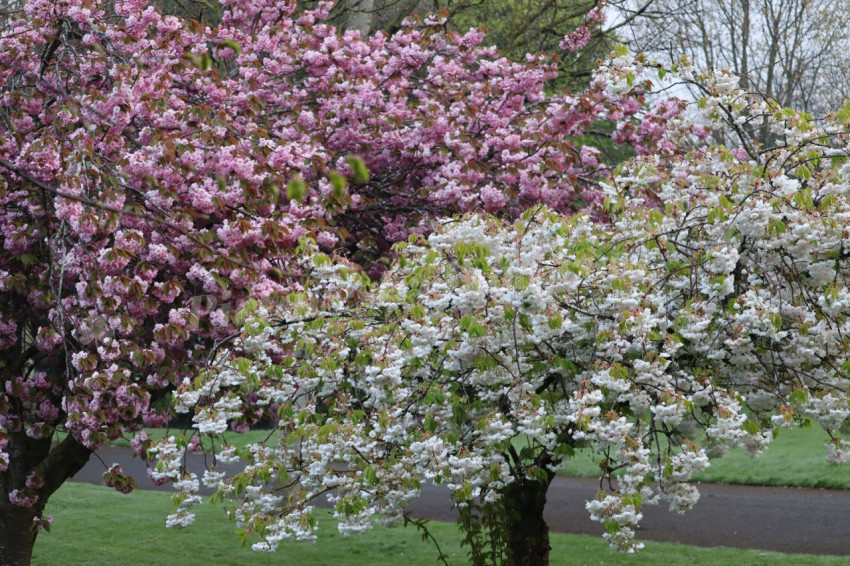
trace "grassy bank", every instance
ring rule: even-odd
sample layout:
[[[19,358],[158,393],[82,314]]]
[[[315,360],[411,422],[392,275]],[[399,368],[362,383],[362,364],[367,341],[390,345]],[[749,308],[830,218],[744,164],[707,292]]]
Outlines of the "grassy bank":
[[[818,426],[806,429],[782,430],[761,456],[755,459],[751,458],[744,449],[731,450],[725,457],[712,460],[710,468],[694,477],[696,481],[718,483],[779,486],[791,486],[842,489],[850,489],[850,465],[835,466],[826,462],[824,445],[829,439],[826,433]],[[596,461],[599,457],[586,450],[579,452],[569,461],[560,476],[597,477],[601,471]],[[249,444],[265,442],[273,438],[274,432],[270,430],[252,430],[244,434],[226,433],[227,441],[241,448]],[[158,439],[167,434],[178,434],[183,431],[176,429],[144,429],[152,439]],[[122,439],[110,443],[117,446],[129,446],[129,441]],[[203,440],[208,447],[208,439]]]
[[[338,534],[329,515],[322,516],[318,543],[286,543],[276,554],[257,553],[239,546],[235,525],[224,518],[220,508],[207,504],[198,507],[198,520],[193,527],[181,531],[164,529],[164,516],[173,509],[167,493],[138,491],[126,496],[105,488],[69,482],[51,500],[46,511],[54,517],[54,533],[40,535],[35,550],[33,566],[73,566],[98,565],[121,566],[160,566],[164,564],[179,564],[183,566],[258,566],[288,564],[303,566],[387,566],[401,564],[408,566],[432,566],[438,564],[436,551],[411,528],[376,529],[363,536],[345,537]],[[721,548],[706,549],[676,544],[646,542],[646,548],[637,555],[622,555],[610,550],[600,537],[556,534],[552,537],[552,566],[594,565],[653,566],[660,564],[705,566],[738,565],[766,566],[795,565],[838,565],[847,563],[847,557],[828,557]],[[448,555],[452,564],[467,564],[465,551],[459,547],[460,537],[454,524],[433,522],[430,527]]]
[[[722,458],[712,460],[710,468],[694,477],[697,481],[717,483],[850,489],[850,465],[836,466],[826,462],[824,444],[830,439],[819,426],[806,429],[782,430],[762,455],[755,459],[751,458],[744,449],[732,450]],[[600,473],[599,467],[594,461],[593,455],[587,452],[580,452],[570,460],[561,475],[570,476],[593,477]]]
[[[243,448],[250,444],[267,442],[274,437],[275,431],[270,429],[265,429],[261,430],[250,430],[243,434],[239,434],[231,432],[226,432],[223,436],[227,442],[236,446],[239,448]],[[144,428],[144,431],[151,440],[159,440],[165,436],[185,434],[192,435],[192,429],[187,429],[173,428],[169,429],[163,428]],[[108,442],[111,446],[129,447],[131,435],[126,438],[121,438]],[[58,442],[65,438],[66,433],[57,433],[53,441]],[[203,437],[202,440],[204,447],[210,448],[210,441],[207,437]],[[216,446],[220,445],[220,441],[218,441]]]

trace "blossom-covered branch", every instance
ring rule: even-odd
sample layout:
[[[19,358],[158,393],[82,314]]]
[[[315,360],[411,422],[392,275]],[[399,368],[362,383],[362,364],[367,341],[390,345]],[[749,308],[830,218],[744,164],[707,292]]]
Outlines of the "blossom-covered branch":
[[[548,544],[539,501],[560,464],[578,448],[591,449],[601,460],[607,487],[586,507],[612,545],[629,551],[641,547],[634,538],[643,505],[665,499],[673,512],[686,512],[700,495],[689,479],[734,446],[758,456],[780,428],[814,420],[831,435],[826,457],[839,464],[848,458],[848,315],[850,311],[850,255],[845,248],[850,212],[850,176],[847,108],[817,129],[802,115],[732,87],[729,74],[696,76],[685,64],[677,73],[704,86],[708,117],[719,121],[755,115],[780,138],[775,148],[752,145],[753,156],[722,147],[696,149],[684,157],[649,155],[624,165],[610,181],[601,183],[612,224],[537,207],[510,221],[475,214],[446,221],[429,237],[414,235],[396,246],[398,260],[373,289],[347,262],[317,253],[310,269],[313,285],[281,307],[254,310],[237,350],[224,354],[180,403],[194,407],[198,430],[222,430],[256,399],[279,406],[279,441],[251,448],[245,473],[233,479],[211,475],[211,485],[236,498],[236,517],[262,538],[254,548],[272,550],[283,538],[312,538],[311,500],[329,493],[343,532],[360,532],[376,521],[399,521],[405,507],[427,481],[448,486],[459,509],[482,506],[490,521],[503,521],[503,542],[512,556],[546,556]],[[278,481],[298,482],[294,495],[284,498],[268,488]],[[539,529],[537,539],[513,536],[529,522]]]

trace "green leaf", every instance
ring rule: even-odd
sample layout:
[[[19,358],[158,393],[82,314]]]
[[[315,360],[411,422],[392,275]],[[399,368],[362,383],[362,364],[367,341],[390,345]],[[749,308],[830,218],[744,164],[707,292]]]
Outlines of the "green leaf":
[[[731,226],[726,231],[724,235],[725,239],[729,241],[734,240],[732,239],[740,238],[742,234],[738,228]]]
[[[209,53],[205,52],[201,54],[196,54],[187,52],[183,56],[187,59],[195,66],[201,70],[204,71],[208,70],[212,64],[212,60]]]
[[[790,394],[789,399],[792,403],[803,405],[808,401],[808,392],[803,389],[796,389]]]
[[[743,423],[742,427],[744,431],[751,435],[755,435],[759,433],[760,429],[758,424],[753,421],[749,419]]]
[[[219,42],[219,47],[232,49],[237,55],[241,53],[241,48],[239,44],[235,41],[230,39],[226,39]]]
[[[653,225],[657,225],[661,223],[663,219],[663,215],[661,211],[656,209],[654,209],[649,212],[648,217],[649,222]]]
[[[372,466],[367,466],[363,471],[363,476],[365,480],[372,484],[378,483],[378,478],[376,470]]]
[[[768,234],[774,234],[778,235],[786,233],[787,229],[785,223],[781,220],[777,218],[774,218],[769,221],[768,228]]]
[[[271,203],[277,203],[279,199],[280,195],[280,189],[278,185],[273,182],[269,182],[264,188],[270,199]]]
[[[299,175],[290,180],[287,186],[286,195],[288,199],[295,200],[300,203],[303,199],[307,192],[306,184],[301,176]]]
[[[341,199],[344,195],[348,184],[345,178],[335,172],[331,171],[328,175],[328,179],[329,179],[333,188],[333,194],[337,199]]]
[[[29,266],[37,263],[37,257],[31,254],[22,254],[17,256],[19,261],[25,265],[25,266]]]
[[[478,323],[473,315],[467,314],[463,315],[459,323],[460,327],[468,333],[472,337],[479,337],[484,335],[485,331],[484,327]]]
[[[429,433],[434,433],[437,427],[437,422],[433,415],[429,413],[426,417],[424,423],[424,429]]]
[[[351,169],[353,181],[357,184],[364,184],[369,182],[369,173],[364,160],[360,157],[355,155],[349,155],[345,157],[347,162]]]
[[[496,367],[497,363],[495,359],[489,355],[485,355],[477,358],[474,363],[474,367],[478,370],[482,372],[490,370]]]
[[[623,380],[628,378],[628,369],[616,361],[609,370],[609,374],[615,379]]]
[[[525,291],[528,287],[530,283],[530,278],[527,276],[519,276],[514,279],[514,286],[516,290],[521,291]]]

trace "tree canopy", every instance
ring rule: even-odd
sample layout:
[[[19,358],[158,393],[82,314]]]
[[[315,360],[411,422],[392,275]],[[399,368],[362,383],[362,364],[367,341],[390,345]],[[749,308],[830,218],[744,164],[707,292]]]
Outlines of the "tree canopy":
[[[236,518],[261,538],[254,548],[270,550],[282,539],[313,537],[312,501],[329,493],[344,532],[359,532],[377,522],[398,522],[425,481],[446,485],[460,511],[476,563],[546,563],[549,541],[542,515],[546,490],[560,464],[581,447],[598,454],[606,487],[586,506],[592,518],[605,524],[608,542],[624,551],[639,549],[635,536],[643,505],[665,500],[673,512],[685,512],[698,501],[699,491],[687,481],[731,447],[744,446],[753,456],[760,454],[781,428],[815,420],[830,434],[826,457],[837,464],[848,459],[848,261],[843,245],[849,229],[848,109],[835,114],[821,127],[814,127],[807,116],[740,89],[732,73],[697,74],[683,61],[674,73],[703,93],[704,116],[737,137],[740,147],[701,147],[683,155],[637,157],[600,184],[610,223],[582,214],[564,215],[537,205],[513,220],[475,214],[444,221],[430,237],[415,235],[394,247],[399,257],[379,283],[372,286],[347,262],[315,252],[309,287],[278,307],[253,305],[236,349],[225,352],[178,402],[194,410],[197,429],[212,434],[241,419],[253,396],[278,406],[279,442],[249,450],[244,474],[229,479],[213,471],[203,481],[236,499]],[[761,147],[744,126],[750,121],[767,125],[780,140],[778,147]],[[174,517],[189,522],[194,485],[186,482],[184,503]],[[169,463],[179,462],[173,439],[159,447]],[[281,483],[298,487],[288,498],[276,494]],[[475,539],[486,528],[497,535]]]
[[[303,262],[305,237],[324,251],[339,250],[377,275],[386,267],[392,243],[432,230],[437,218],[480,209],[512,218],[542,201],[560,212],[584,210],[599,218],[606,216],[596,178],[609,167],[600,152],[575,141],[601,119],[612,122],[613,140],[643,153],[672,153],[676,147],[664,137],[668,127],[687,128],[678,118],[682,105],[672,102],[643,109],[651,85],[633,68],[612,68],[582,94],[546,94],[543,84],[556,72],[543,55],[518,64],[481,45],[483,33],[447,31],[443,15],[410,21],[396,33],[363,37],[356,31],[341,33],[325,22],[333,3],[321,2],[314,11],[300,11],[294,1],[222,1],[221,22],[208,25],[161,12],[145,0],[90,2],[32,0],[4,13],[0,40],[0,338],[0,562],[26,565],[49,496],[106,442],[169,421],[171,394],[191,387],[194,378],[241,329],[240,309],[250,300],[273,304],[309,286]],[[118,489],[131,490],[136,481],[112,467],[104,478]],[[242,416],[249,421],[276,416],[277,407],[257,405]],[[150,444],[138,435],[133,446],[142,455]]]
[[[663,60],[677,59],[681,54],[687,54],[700,68],[729,69],[739,75],[742,86],[775,99],[784,106],[806,111],[821,117],[841,106],[850,92],[843,69],[847,66],[850,14],[847,5],[823,0],[652,0],[632,2],[633,9],[642,10],[640,17],[633,18],[632,25],[623,28],[632,48]]]
[[[549,552],[543,513],[546,489],[561,462],[582,446],[600,454],[608,487],[587,508],[613,546],[633,551],[642,505],[664,499],[675,512],[689,509],[699,497],[688,478],[732,445],[760,452],[780,427],[815,419],[830,433],[829,458],[847,460],[847,354],[848,108],[820,122],[743,88],[731,72],[697,73],[686,57],[665,68],[620,48],[598,65],[583,93],[550,92],[557,63],[541,54],[516,63],[483,43],[483,31],[454,32],[446,13],[405,20],[393,33],[335,29],[333,2],[227,0],[207,23],[164,13],[146,0],[30,2],[3,4],[0,42],[0,563],[27,564],[51,495],[107,441],[167,423],[175,411],[191,413],[196,433],[214,437],[271,420],[279,432],[273,441],[240,453],[217,441],[213,463],[247,459],[245,472],[229,478],[213,466],[201,479],[186,470],[182,456],[199,445],[185,434],[154,445],[141,432],[133,438],[136,453],[157,460],[149,475],[179,489],[169,526],[190,525],[200,479],[234,501],[235,517],[259,537],[256,548],[271,551],[281,539],[313,537],[312,500],[330,495],[346,533],[405,519],[403,508],[426,480],[450,487],[476,562],[546,563]],[[684,120],[682,101],[647,96],[669,79],[695,88],[704,118],[731,141],[728,147],[701,147],[710,130]],[[605,133],[638,157],[617,165],[585,140]],[[118,467],[108,468],[104,482],[126,492],[137,484]],[[582,51],[589,31],[578,28],[561,37],[561,49]],[[603,16],[591,10],[583,23],[592,27]]]

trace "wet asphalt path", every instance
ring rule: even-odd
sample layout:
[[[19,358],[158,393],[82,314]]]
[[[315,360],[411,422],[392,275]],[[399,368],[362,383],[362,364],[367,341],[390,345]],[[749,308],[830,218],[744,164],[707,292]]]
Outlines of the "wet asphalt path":
[[[671,513],[664,504],[643,507],[644,516],[637,534],[640,540],[675,542],[706,547],[721,546],[813,554],[850,555],[850,491],[797,488],[785,488],[700,484],[700,500],[692,511],[683,515]],[[604,530],[601,524],[590,521],[584,503],[593,498],[599,486],[599,480],[559,477],[552,483],[548,495],[545,517],[552,531],[600,536]],[[435,520],[454,521],[456,517],[445,489],[428,485],[420,498],[411,505],[414,516]],[[172,489],[168,486],[157,488],[147,478],[144,464],[129,449],[109,447],[100,451],[99,455],[105,464],[120,463],[125,471],[133,475],[140,489]],[[95,457],[72,481],[100,484],[105,465]],[[197,457],[190,462],[190,468],[200,474],[203,469],[203,458]]]

